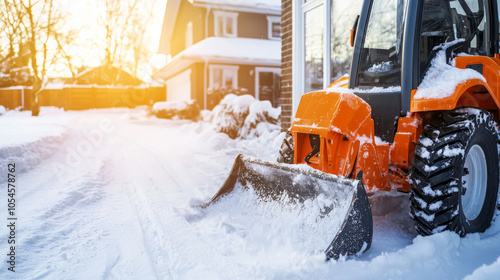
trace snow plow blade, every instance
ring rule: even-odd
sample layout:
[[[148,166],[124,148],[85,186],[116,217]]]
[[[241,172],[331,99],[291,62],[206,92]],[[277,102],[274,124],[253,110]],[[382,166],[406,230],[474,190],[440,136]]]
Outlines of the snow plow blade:
[[[311,214],[317,215],[316,221],[329,218],[337,223],[320,223],[328,226],[327,232],[329,245],[325,244],[326,259],[337,259],[341,256],[352,256],[357,255],[369,249],[371,245],[373,228],[372,215],[368,199],[361,180],[348,179],[329,174],[302,165],[282,164],[267,161],[239,154],[237,157],[228,177],[220,189],[209,202],[201,206],[206,207],[218,201],[238,188],[242,188],[246,191],[252,191],[258,196],[258,203],[265,203],[271,201],[276,201],[287,204],[292,203],[306,205],[311,205],[311,201],[316,200],[322,202],[321,210]],[[304,206],[300,211],[307,211],[311,209]],[[318,225],[305,225],[306,227]]]

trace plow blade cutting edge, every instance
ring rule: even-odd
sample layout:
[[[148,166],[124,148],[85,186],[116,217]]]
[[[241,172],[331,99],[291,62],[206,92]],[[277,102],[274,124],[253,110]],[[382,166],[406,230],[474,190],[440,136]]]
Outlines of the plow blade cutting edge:
[[[320,223],[327,226],[328,236],[331,227],[332,242],[325,244],[326,259],[337,259],[341,256],[353,256],[369,249],[371,245],[373,228],[372,215],[368,199],[361,180],[348,179],[329,174],[304,166],[270,162],[248,156],[238,155],[228,177],[220,189],[209,202],[202,206],[206,208],[237,188],[242,188],[247,191],[253,191],[259,199],[259,203],[265,203],[271,201],[288,204],[311,205],[312,201],[320,202],[322,207],[311,210],[317,211],[317,221],[324,219],[332,219],[332,224],[324,222]],[[301,207],[304,212],[312,209],[307,207]],[[308,226],[318,226],[316,225],[304,225]]]

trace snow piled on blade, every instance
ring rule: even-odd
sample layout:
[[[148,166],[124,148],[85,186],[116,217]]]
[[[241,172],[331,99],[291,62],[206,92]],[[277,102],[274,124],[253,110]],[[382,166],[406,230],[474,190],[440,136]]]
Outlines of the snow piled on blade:
[[[221,254],[230,257],[241,265],[262,267],[272,270],[285,270],[290,267],[300,267],[310,259],[325,260],[324,252],[339,230],[342,223],[350,206],[349,194],[341,194],[335,199],[328,195],[320,194],[314,198],[298,203],[297,199],[286,194],[277,199],[267,199],[257,195],[250,186],[247,191],[241,184],[237,184],[234,191],[203,210],[205,215],[203,219],[199,219],[191,223],[200,231],[204,233],[203,241],[218,247]],[[298,176],[294,179],[299,183],[302,176]]]
[[[455,67],[454,59],[450,65],[446,60],[446,45],[442,50],[437,53],[431,64],[431,65],[418,88],[418,89],[414,97],[415,100],[424,99],[440,99],[448,97],[452,95],[457,85],[470,79],[479,79],[483,81],[486,81],[482,75],[476,71],[471,69],[460,69]],[[456,41],[446,44],[449,45],[456,43]],[[463,40],[462,38],[457,40]]]

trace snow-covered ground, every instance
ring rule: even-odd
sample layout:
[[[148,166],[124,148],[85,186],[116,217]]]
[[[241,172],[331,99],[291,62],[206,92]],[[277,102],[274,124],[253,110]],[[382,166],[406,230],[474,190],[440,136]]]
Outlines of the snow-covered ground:
[[[229,171],[236,155],[241,153],[271,160],[275,160],[282,135],[277,131],[246,140],[233,140],[224,134],[215,132],[211,124],[203,122],[164,120],[146,116],[146,110],[110,109],[68,112],[43,107],[39,118],[31,118],[27,112],[10,112],[0,118],[0,173],[1,195],[0,216],[7,225],[7,164],[16,163],[16,273],[8,271],[9,233],[5,225],[0,231],[0,252],[3,256],[0,279],[496,279],[500,273],[500,218],[484,233],[460,238],[454,233],[446,232],[427,237],[417,236],[408,213],[408,196],[398,193],[376,194],[370,198],[373,205],[374,221],[374,237],[371,249],[357,258],[325,262],[323,253],[311,243],[298,241],[289,231],[292,226],[301,226],[301,220],[284,211],[267,213],[252,203],[249,194],[233,195],[206,209],[196,207],[209,200],[219,188]],[[313,239],[329,238],[327,232],[320,232]],[[309,236],[300,236],[306,241]]]

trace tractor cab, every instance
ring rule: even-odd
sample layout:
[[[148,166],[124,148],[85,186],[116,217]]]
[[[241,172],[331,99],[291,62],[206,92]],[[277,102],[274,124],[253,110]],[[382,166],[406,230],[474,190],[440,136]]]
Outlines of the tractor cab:
[[[357,27],[354,53],[351,68],[349,87],[372,107],[372,118],[375,122],[375,134],[384,141],[392,142],[396,131],[398,118],[407,114],[410,110],[411,91],[418,87],[437,52],[440,45],[453,42],[454,54],[463,53],[471,55],[493,56],[498,48],[498,24],[488,25],[487,22],[497,22],[497,1],[469,0],[365,0]],[[492,42],[488,48],[487,42]]]

